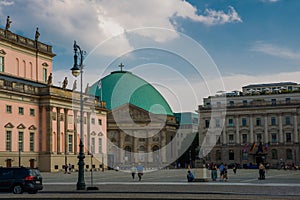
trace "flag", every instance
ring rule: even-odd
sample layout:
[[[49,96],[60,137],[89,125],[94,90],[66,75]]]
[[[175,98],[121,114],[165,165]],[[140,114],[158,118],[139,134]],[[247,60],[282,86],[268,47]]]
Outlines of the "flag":
[[[248,151],[247,150],[248,144],[246,142],[244,145],[243,151],[244,153]]]
[[[254,141],[250,149],[250,153],[251,152],[255,149],[256,145],[256,143]]]

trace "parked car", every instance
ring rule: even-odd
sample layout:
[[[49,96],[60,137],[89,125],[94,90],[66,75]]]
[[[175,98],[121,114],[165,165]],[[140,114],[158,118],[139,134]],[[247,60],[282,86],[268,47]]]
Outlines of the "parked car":
[[[11,191],[16,194],[20,194],[24,192],[27,192],[31,194],[34,194],[43,189],[42,178],[38,169],[34,169],[22,167],[13,167],[9,168],[0,168],[0,190],[5,191]]]

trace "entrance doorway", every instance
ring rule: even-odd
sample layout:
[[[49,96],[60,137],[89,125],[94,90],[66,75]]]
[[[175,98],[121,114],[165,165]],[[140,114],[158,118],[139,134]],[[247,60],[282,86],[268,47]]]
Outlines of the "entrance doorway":
[[[12,159],[7,159],[6,162],[6,167],[12,167]]]

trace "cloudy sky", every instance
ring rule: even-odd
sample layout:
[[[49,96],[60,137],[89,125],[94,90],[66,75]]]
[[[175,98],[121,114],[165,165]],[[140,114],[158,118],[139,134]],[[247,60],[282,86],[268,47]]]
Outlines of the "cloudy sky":
[[[65,76],[69,76],[70,82],[74,79],[69,71],[73,64],[73,43],[75,39],[79,46],[86,51],[84,75],[84,84],[92,84],[112,71],[117,70],[120,62],[125,65],[124,69],[133,72],[154,85],[160,91],[170,104],[174,111],[194,111],[202,102],[202,98],[214,94],[219,90],[240,90],[242,86],[249,84],[285,81],[299,82],[300,72],[300,32],[299,19],[300,1],[295,0],[157,0],[25,0],[0,0],[0,26],[4,28],[8,14],[12,21],[10,30],[29,38],[33,38],[37,26],[41,34],[39,40],[44,43],[52,45],[56,56],[53,61],[54,84],[59,85]]]

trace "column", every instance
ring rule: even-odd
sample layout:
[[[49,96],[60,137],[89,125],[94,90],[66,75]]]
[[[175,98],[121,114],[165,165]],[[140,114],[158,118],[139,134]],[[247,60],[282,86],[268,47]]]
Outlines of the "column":
[[[237,115],[235,116],[236,120],[236,144],[240,144],[240,140],[239,125],[239,115]]]
[[[90,128],[91,118],[91,114],[89,111],[87,114],[87,140],[86,144],[87,142],[87,147],[86,147],[90,152],[91,148],[91,141],[90,132],[91,134]],[[96,149],[96,147],[93,148]]]
[[[124,151],[124,134],[125,134],[124,132],[120,130],[119,137],[119,150],[120,148],[119,152],[119,156],[120,160],[119,161],[123,163],[124,161],[124,156],[125,158]]]
[[[299,143],[298,128],[297,113],[294,113],[294,143]]]
[[[66,155],[69,151],[68,146],[68,109],[64,108],[64,151]]]
[[[268,143],[269,142],[268,131],[268,118],[267,114],[265,114],[264,119],[264,143]]]
[[[283,136],[282,121],[282,115],[280,112],[279,117],[279,143],[283,143]]]
[[[61,144],[60,140],[61,142],[60,135],[60,131],[61,133],[60,126],[60,109],[62,108],[56,107],[56,113],[57,117],[56,115],[57,123],[56,131],[57,133],[57,140],[56,144],[57,142],[57,147],[56,151],[57,153],[61,153],[61,149],[60,144]]]
[[[150,152],[152,152],[151,147],[152,137],[149,137],[149,132],[147,131],[146,145],[147,147],[146,161],[149,163],[149,162],[153,162],[153,157],[151,161],[151,158],[153,156],[148,156],[153,154]]]
[[[249,117],[250,125],[250,142],[251,144],[254,142],[254,138],[253,127],[254,129],[253,124],[253,117],[250,113]]]
[[[221,131],[222,136],[222,140],[223,140],[222,144],[225,145],[227,145],[227,137],[226,128],[226,124],[225,122],[223,129],[222,133]]]
[[[135,136],[137,136],[137,132],[135,131],[133,131],[133,150],[132,150],[134,157],[134,162],[136,162],[140,159],[137,157],[136,157],[138,154],[138,137]]]
[[[77,124],[78,119],[78,115],[77,117],[78,112],[77,110],[73,110],[74,118],[74,144],[73,146],[74,150],[74,154],[77,154],[78,152],[78,145],[79,147],[78,138],[78,130],[79,130],[77,125],[78,123]]]

